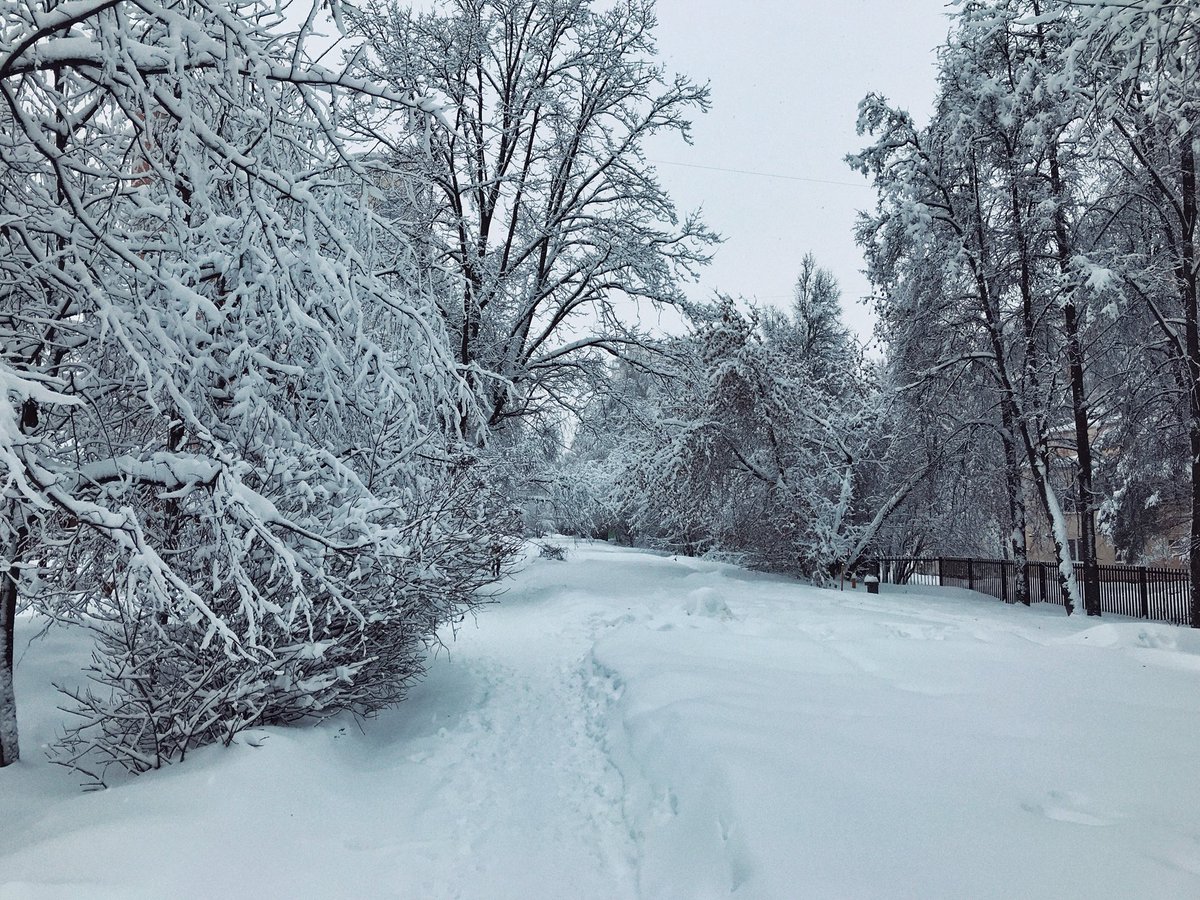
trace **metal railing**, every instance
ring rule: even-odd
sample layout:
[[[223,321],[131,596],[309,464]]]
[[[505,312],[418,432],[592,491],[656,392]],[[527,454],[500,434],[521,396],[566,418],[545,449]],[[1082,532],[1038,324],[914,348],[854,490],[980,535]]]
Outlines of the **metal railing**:
[[[1101,612],[1167,622],[1180,625],[1190,625],[1189,609],[1190,579],[1188,570],[1182,568],[1117,565],[1097,565]],[[951,557],[927,558],[889,558],[877,559],[880,581],[887,583],[918,583],[968,588],[1013,603],[1017,598],[1017,564],[1011,560],[979,559]],[[1064,604],[1057,563],[1031,561],[1024,565],[1030,601]],[[1084,565],[1075,563],[1075,572],[1079,585],[1083,585]]]

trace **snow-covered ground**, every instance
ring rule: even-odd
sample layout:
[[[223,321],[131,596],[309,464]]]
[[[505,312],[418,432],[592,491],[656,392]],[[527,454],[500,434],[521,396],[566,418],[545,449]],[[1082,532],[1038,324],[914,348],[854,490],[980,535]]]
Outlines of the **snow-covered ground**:
[[[1059,607],[1017,608],[962,591],[895,587],[878,596],[824,591],[714,563],[579,543],[564,562],[533,559],[499,604],[468,623],[404,705],[359,728],[352,720],[306,729],[263,729],[229,750],[208,747],[180,766],[84,794],[71,773],[44,763],[38,749],[64,721],[47,681],[72,677],[86,648],[58,631],[29,647],[17,669],[25,761],[0,773],[0,898],[702,898],[728,896],[763,898],[1200,898],[1200,634],[1164,625],[1064,617]]]

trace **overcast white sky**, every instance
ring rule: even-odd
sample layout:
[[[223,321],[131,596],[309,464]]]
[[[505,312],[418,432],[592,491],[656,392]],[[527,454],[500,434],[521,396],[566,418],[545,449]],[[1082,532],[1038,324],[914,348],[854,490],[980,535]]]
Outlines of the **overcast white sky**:
[[[654,141],[648,153],[681,211],[702,207],[706,222],[727,239],[690,294],[699,300],[720,291],[769,303],[787,304],[803,255],[810,250],[841,282],[847,321],[866,338],[870,334],[871,316],[856,300],[869,291],[852,231],[857,210],[871,207],[874,195],[863,178],[845,165],[843,157],[863,145],[854,131],[858,102],[868,91],[880,92],[924,121],[934,98],[934,48],[945,39],[948,25],[944,0],[657,0],[659,53],[668,68],[711,83],[712,111],[695,119],[691,148],[678,139]],[[664,164],[674,163],[786,175],[792,178],[763,177]]]

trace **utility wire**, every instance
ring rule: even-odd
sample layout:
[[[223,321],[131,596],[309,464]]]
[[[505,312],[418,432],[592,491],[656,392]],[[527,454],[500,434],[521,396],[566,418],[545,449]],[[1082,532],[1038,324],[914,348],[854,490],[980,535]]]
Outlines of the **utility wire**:
[[[783,174],[720,167],[651,159],[647,159],[648,162],[658,165],[665,165],[752,176],[849,187],[872,188],[870,184],[846,182]]]

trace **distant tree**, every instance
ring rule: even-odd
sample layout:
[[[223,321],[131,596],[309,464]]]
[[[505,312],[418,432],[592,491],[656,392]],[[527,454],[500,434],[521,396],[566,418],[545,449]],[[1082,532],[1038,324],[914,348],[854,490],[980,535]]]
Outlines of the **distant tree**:
[[[884,350],[880,377],[891,398],[885,427],[901,446],[900,459],[912,452],[929,463],[925,479],[890,520],[881,535],[878,549],[883,555],[899,556],[979,554],[989,556],[1020,555],[1025,539],[1023,495],[1006,460],[1004,437],[996,414],[993,389],[972,308],[960,302],[935,251],[938,245],[920,243],[902,226],[882,228],[874,217],[864,217],[859,234],[865,250],[869,277],[878,292],[876,334]]]
[[[858,352],[851,333],[842,321],[841,292],[836,280],[829,271],[820,267],[812,253],[804,255],[793,292],[792,304],[787,311],[768,310],[764,313],[766,328],[778,344],[813,369],[826,369],[844,376],[854,371],[854,366],[832,365],[840,361],[851,361]]]
[[[678,375],[671,359],[664,354],[643,351],[625,354],[611,363],[606,378],[593,382],[593,390],[580,411],[569,448],[555,461],[549,486],[553,496],[553,520],[561,531],[629,543],[642,537],[633,530],[633,509],[627,505],[623,481],[635,468],[635,462],[645,446],[638,437],[653,429],[657,411],[654,399]]]
[[[972,188],[982,183],[974,156],[964,161],[954,157],[955,138],[945,118],[938,117],[924,130],[918,129],[906,113],[890,108],[881,97],[868,97],[860,107],[860,130],[871,133],[876,142],[851,162],[874,177],[880,197],[876,212],[859,223],[859,239],[866,249],[873,279],[879,292],[885,335],[900,352],[893,362],[910,400],[919,395],[941,405],[938,385],[948,378],[958,382],[966,368],[984,366],[992,399],[988,405],[1002,453],[1007,498],[1010,551],[1022,573],[1027,553],[1024,487],[1025,453],[1022,444],[1020,402],[1008,360],[1008,339],[993,271],[983,264],[992,257],[991,232],[975,214],[984,208],[973,203]],[[1018,581],[1018,598],[1025,599],[1028,590]]]
[[[730,297],[690,309],[692,328],[687,336],[672,340],[655,359],[660,368],[625,377],[619,401],[599,412],[613,437],[588,441],[581,449],[590,462],[599,443],[610,465],[587,463],[593,483],[607,486],[606,501],[592,505],[624,522],[639,541],[690,553],[717,552],[735,555],[754,566],[800,574],[824,581],[861,561],[885,522],[918,482],[928,463],[910,454],[908,473],[892,485],[881,476],[884,468],[903,465],[895,452],[902,445],[881,431],[886,403],[859,347],[841,321],[837,282],[810,257],[805,257],[791,310],[744,313]]]

